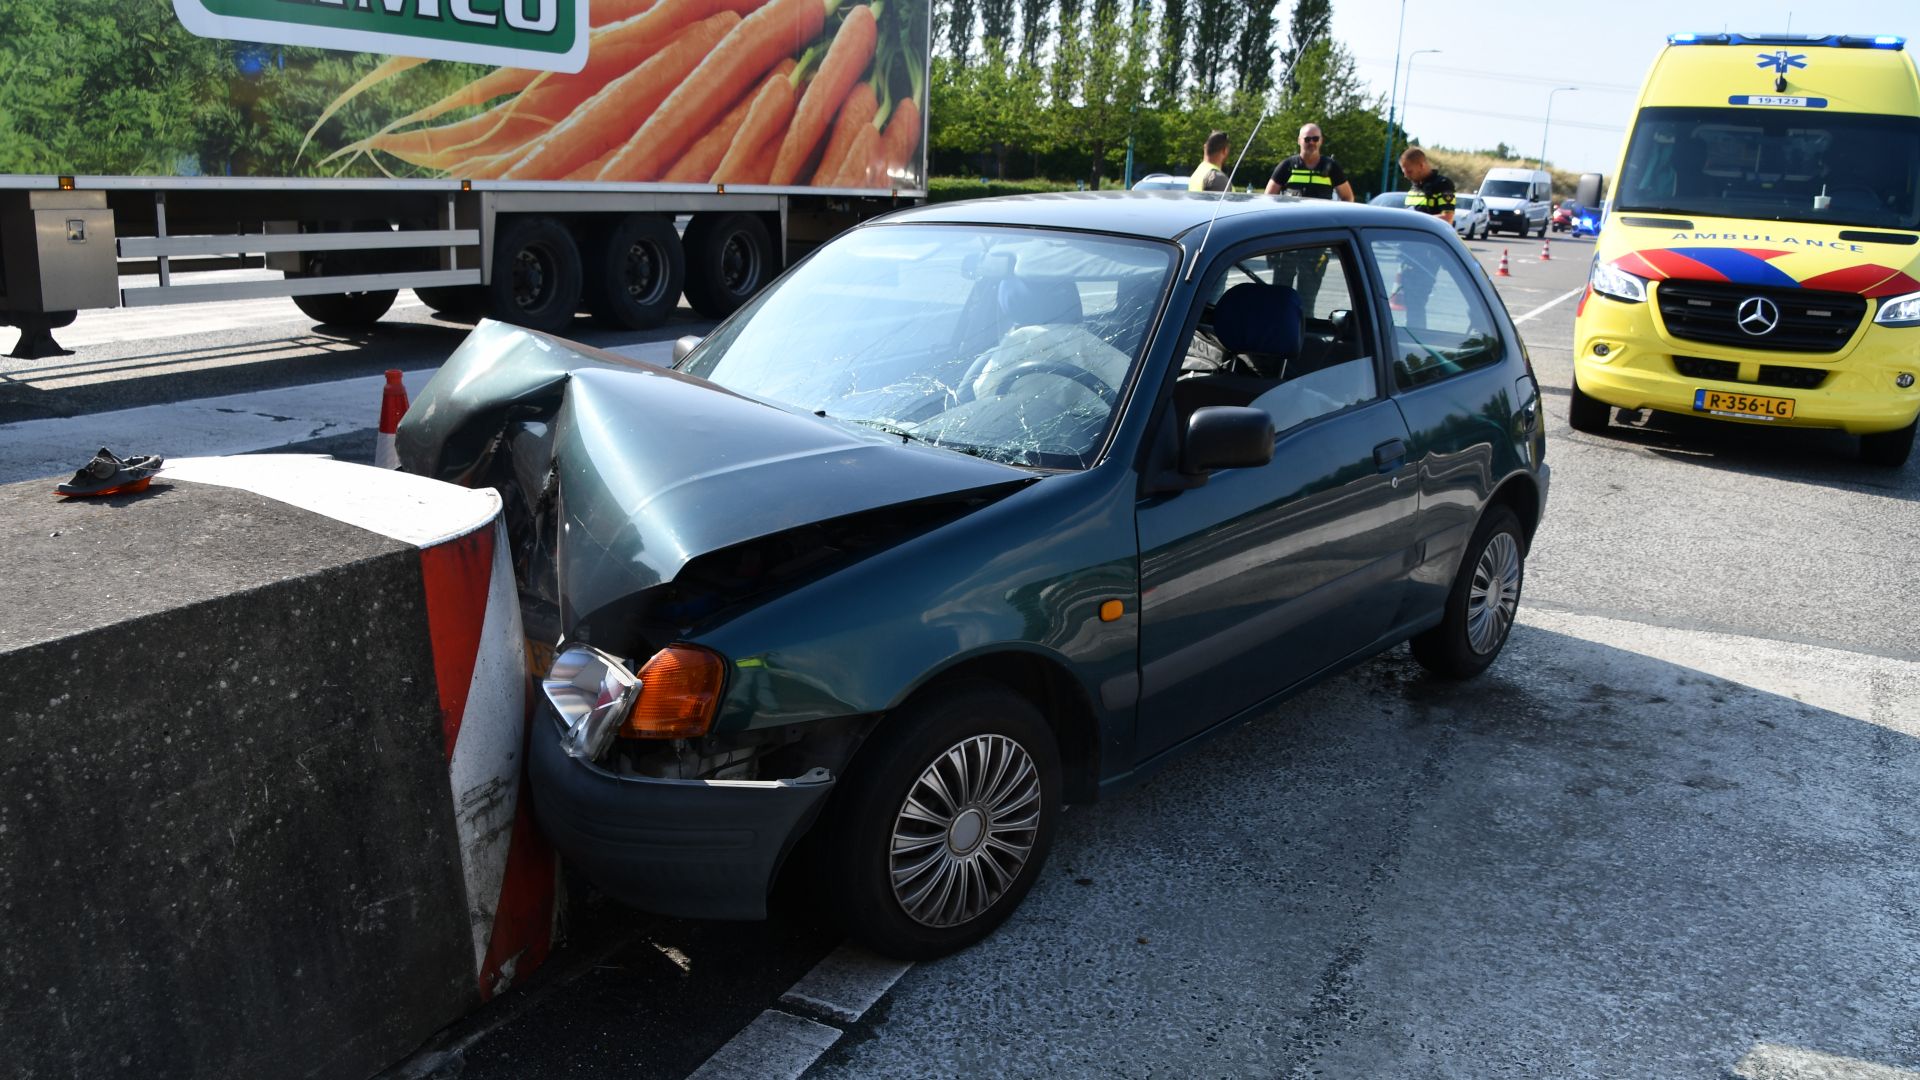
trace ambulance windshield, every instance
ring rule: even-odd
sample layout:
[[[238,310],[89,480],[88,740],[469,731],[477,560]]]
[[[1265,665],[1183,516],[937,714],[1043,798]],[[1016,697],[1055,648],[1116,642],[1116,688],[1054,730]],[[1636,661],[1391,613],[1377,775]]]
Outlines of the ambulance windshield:
[[[1818,223],[1909,230],[1920,229],[1920,118],[1869,114],[1829,113],[1808,108],[1652,108],[1641,109],[1629,144],[1615,206],[1617,210]]]

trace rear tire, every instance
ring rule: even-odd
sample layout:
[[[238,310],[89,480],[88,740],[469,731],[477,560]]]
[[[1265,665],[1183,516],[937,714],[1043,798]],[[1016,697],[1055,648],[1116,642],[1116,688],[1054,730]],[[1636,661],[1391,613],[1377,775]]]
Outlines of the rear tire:
[[[875,951],[907,960],[943,956],[981,939],[1005,919],[1029,891],[1046,859],[1060,806],[1061,766],[1053,732],[1032,703],[996,682],[968,681],[934,689],[888,718],[858,754],[827,811],[822,855],[839,913],[851,936]]]
[[[1510,634],[1524,580],[1525,542],[1518,517],[1505,504],[1488,507],[1469,545],[1446,601],[1444,618],[1439,625],[1411,639],[1411,650],[1416,661],[1442,679],[1461,680],[1480,674],[1497,658]]]
[[[366,292],[306,295],[292,298],[301,311],[318,323],[349,327],[366,327],[375,324],[391,307],[397,297],[397,290],[378,290]]]
[[[535,330],[553,332],[569,326],[578,308],[582,289],[583,270],[579,251],[569,231],[553,218],[538,216],[518,219],[500,230],[494,245],[491,281],[484,287],[486,312],[495,319]]]
[[[1569,404],[1569,424],[1574,430],[1589,434],[1603,433],[1608,428],[1611,417],[1611,407],[1604,402],[1590,396],[1580,389],[1576,379],[1572,385]]]
[[[443,286],[419,288],[414,291],[421,302],[436,314],[461,321],[474,321],[484,313],[485,298],[479,286]]]
[[[1910,455],[1920,420],[1916,420],[1905,427],[1894,431],[1865,435],[1860,438],[1860,459],[1866,463],[1887,468],[1899,468],[1906,463]]]
[[[686,273],[685,257],[680,239],[669,217],[637,213],[622,217],[590,256],[592,274],[586,289],[587,305],[599,324],[618,329],[648,329],[665,323],[678,305]]]
[[[694,216],[683,239],[686,252],[685,295],[691,307],[709,318],[721,319],[735,311],[770,281],[775,271],[773,247],[768,230],[758,217],[744,212]]]

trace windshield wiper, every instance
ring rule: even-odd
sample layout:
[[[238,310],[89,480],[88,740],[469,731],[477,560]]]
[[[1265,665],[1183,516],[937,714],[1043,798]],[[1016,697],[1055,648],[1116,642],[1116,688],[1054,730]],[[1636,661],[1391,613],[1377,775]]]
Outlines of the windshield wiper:
[[[814,415],[844,423],[851,423],[875,428],[887,434],[897,436],[905,443],[912,441],[923,441],[921,437],[889,421],[869,418],[831,417],[823,410],[815,410]]]

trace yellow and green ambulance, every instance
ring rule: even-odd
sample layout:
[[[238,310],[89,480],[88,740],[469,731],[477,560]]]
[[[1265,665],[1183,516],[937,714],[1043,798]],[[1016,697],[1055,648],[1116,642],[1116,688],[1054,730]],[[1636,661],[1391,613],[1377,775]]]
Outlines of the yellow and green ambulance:
[[[1571,422],[1577,431],[1603,430],[1613,407],[1685,413],[1739,423],[1836,429],[1860,436],[1863,459],[1894,468],[1906,463],[1920,411],[1920,77],[1901,37],[1719,34],[1674,34],[1646,78],[1616,174],[1616,189],[1576,320]]]

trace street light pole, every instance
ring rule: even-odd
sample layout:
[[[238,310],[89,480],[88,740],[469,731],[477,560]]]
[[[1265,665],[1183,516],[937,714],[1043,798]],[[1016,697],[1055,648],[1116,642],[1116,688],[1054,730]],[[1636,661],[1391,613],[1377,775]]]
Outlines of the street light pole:
[[[1406,66],[1407,82],[1404,86],[1399,114],[1400,119],[1396,138],[1390,142],[1388,150],[1390,159],[1400,140],[1405,134],[1405,115],[1410,107],[1411,78],[1414,61],[1419,55],[1443,52],[1439,49],[1420,49],[1408,55]],[[1398,184],[1396,180],[1393,187],[1397,188]]]
[[[1545,156],[1550,125],[1551,113],[1554,94],[1565,91],[1577,91],[1581,88],[1574,86],[1563,86],[1550,91],[1543,128],[1542,145],[1540,155],[1540,167],[1543,171],[1547,168]]]
[[[1393,80],[1390,85],[1389,102],[1389,111],[1386,128],[1386,146],[1381,167],[1380,189],[1384,192],[1387,188],[1387,182],[1393,146],[1396,141],[1394,104],[1398,93],[1398,81],[1401,46],[1404,34],[1404,22],[1406,10],[1406,0],[1401,0],[1401,8],[1396,43]]]

